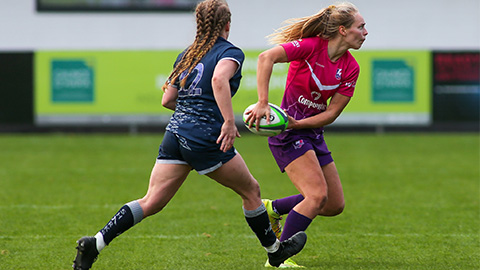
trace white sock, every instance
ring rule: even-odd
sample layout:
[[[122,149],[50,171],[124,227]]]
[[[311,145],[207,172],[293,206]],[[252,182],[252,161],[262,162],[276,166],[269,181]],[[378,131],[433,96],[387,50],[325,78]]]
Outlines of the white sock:
[[[103,235],[99,232],[94,236],[96,239],[96,247],[98,252],[101,252],[106,245],[104,241]]]
[[[277,238],[276,241],[273,245],[272,245],[268,247],[264,247],[265,249],[268,253],[272,253],[276,252],[279,248],[280,244],[280,242]]]

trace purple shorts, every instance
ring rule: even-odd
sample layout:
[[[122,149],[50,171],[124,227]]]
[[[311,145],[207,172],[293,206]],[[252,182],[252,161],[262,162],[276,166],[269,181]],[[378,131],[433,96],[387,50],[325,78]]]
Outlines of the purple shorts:
[[[314,151],[321,166],[324,166],[334,161],[324,139],[323,134],[319,135],[307,135],[289,134],[282,139],[279,139],[278,136],[269,138],[269,147],[281,171],[284,172],[287,165],[310,150]]]

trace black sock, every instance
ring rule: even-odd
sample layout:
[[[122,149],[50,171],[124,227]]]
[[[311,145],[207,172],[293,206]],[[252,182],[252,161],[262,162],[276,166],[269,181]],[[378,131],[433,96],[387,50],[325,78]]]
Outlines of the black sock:
[[[271,226],[266,209],[263,203],[255,210],[244,210],[245,217],[247,222],[252,230],[256,235],[260,242],[263,247],[270,247],[276,242],[277,238],[272,230]]]
[[[137,201],[132,201],[121,208],[112,218],[105,226],[100,232],[103,236],[105,244],[107,245],[116,237],[132,227],[139,222],[140,222],[143,217],[143,211],[142,209]]]

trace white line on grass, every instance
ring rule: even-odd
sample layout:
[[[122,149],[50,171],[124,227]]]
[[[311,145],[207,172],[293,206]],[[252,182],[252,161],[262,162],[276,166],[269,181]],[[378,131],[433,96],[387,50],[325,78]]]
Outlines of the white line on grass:
[[[0,209],[10,209],[14,208],[21,209],[46,209],[44,210],[68,209],[77,207],[81,207],[78,205],[73,205],[69,204],[61,205],[51,205],[21,204],[16,204],[14,205],[0,205]],[[93,205],[88,205],[88,208],[98,209],[101,208],[107,209],[114,208],[118,208],[122,206],[124,204],[118,203],[120,204],[115,204]]]
[[[204,238],[208,238],[213,235],[207,234],[192,234],[190,235],[142,235],[136,236],[124,235],[120,238],[131,239],[159,239],[180,240],[185,239]],[[68,236],[62,235],[63,236],[55,235],[18,235],[12,236],[4,235],[0,235],[0,239],[8,239],[12,240],[19,239],[53,239],[78,238],[78,235],[66,235]],[[246,236],[247,235],[237,235],[243,237],[255,237],[250,235]]]
[[[415,238],[418,237],[425,237],[438,236],[442,237],[463,238],[476,238],[480,237],[480,234],[420,234],[416,233],[396,234],[380,234],[367,233],[363,234],[322,234],[318,237],[377,237],[400,238],[411,237]],[[208,234],[204,233],[202,234],[172,235],[122,235],[122,238],[131,239],[168,239],[172,240],[183,239],[206,238],[214,238],[217,236],[214,234]],[[17,235],[13,236],[5,235],[0,235],[0,239],[37,239],[70,238],[75,238],[79,235],[58,236],[60,235]],[[255,236],[251,234],[239,234],[235,237],[246,238],[254,238]]]

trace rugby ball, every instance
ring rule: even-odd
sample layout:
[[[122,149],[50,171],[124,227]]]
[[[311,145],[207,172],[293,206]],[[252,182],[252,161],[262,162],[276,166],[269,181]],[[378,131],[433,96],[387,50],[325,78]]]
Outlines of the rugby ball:
[[[243,121],[246,127],[253,133],[258,135],[272,137],[270,136],[275,136],[283,132],[287,128],[288,124],[288,117],[286,113],[278,106],[269,102],[270,110],[270,124],[267,124],[266,116],[263,116],[260,121],[259,131],[256,129],[255,122],[250,129],[250,127],[246,120],[248,116],[246,113],[252,109],[256,104],[252,104],[245,109],[243,115]]]

